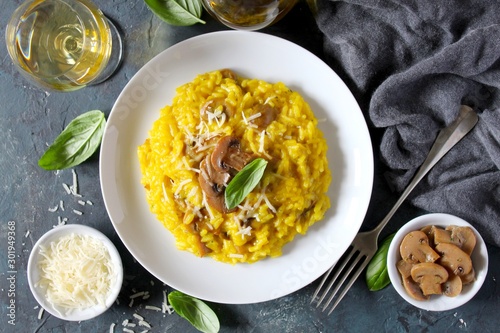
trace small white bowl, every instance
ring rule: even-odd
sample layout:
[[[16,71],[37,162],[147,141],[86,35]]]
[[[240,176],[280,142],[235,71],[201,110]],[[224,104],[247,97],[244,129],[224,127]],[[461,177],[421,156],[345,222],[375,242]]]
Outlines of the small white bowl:
[[[411,304],[419,308],[430,311],[444,311],[459,307],[469,301],[480,289],[486,277],[488,269],[488,255],[485,243],[481,236],[474,227],[464,220],[458,217],[452,215],[440,213],[423,215],[410,221],[398,230],[391,243],[388,252],[387,264],[389,276],[392,284],[401,297]],[[444,227],[451,225],[464,226],[468,226],[474,231],[476,238],[476,245],[471,256],[472,261],[476,274],[476,280],[472,283],[464,286],[462,291],[457,297],[450,297],[443,295],[432,295],[429,300],[421,301],[415,299],[408,295],[403,286],[401,278],[396,266],[397,262],[401,260],[400,249],[400,245],[405,235],[412,231],[420,229],[429,225],[434,225]]]
[[[120,292],[123,280],[123,267],[120,255],[112,242],[104,234],[97,230],[87,226],[75,224],[58,226],[44,234],[35,244],[30,254],[27,268],[28,282],[33,295],[39,304],[48,312],[58,318],[69,321],[81,321],[93,318],[101,314],[111,307]],[[40,254],[40,246],[46,247],[53,241],[72,233],[79,235],[87,235],[99,240],[104,244],[108,251],[116,272],[116,279],[111,291],[105,301],[105,304],[79,310],[65,311],[65,309],[58,308],[46,300],[44,288],[36,285],[40,278],[38,263],[42,257]]]

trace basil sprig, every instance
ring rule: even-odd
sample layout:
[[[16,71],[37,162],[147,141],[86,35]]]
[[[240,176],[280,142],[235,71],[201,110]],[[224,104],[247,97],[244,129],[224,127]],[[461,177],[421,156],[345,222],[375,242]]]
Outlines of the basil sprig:
[[[390,284],[390,279],[388,274],[387,265],[387,260],[388,250],[391,242],[395,234],[392,234],[384,239],[374,256],[371,260],[367,267],[366,274],[366,282],[370,291],[376,291],[380,290],[384,288]]]
[[[263,175],[268,162],[262,158],[257,158],[248,164],[241,170],[236,175],[229,183],[225,190],[225,202],[228,209],[232,209],[239,205],[252,190],[256,187]]]
[[[44,169],[49,170],[59,170],[69,168],[77,165],[88,159],[97,149],[100,145],[106,122],[104,113],[98,110],[93,110],[85,113],[73,119],[48,148],[39,160],[38,165]]]
[[[178,291],[173,291],[168,294],[168,301],[178,315],[187,320],[197,329],[202,332],[209,333],[217,333],[220,329],[220,324],[217,316],[211,308],[202,301]]]
[[[203,7],[200,0],[144,0],[150,9],[160,18],[169,24],[177,26],[189,26],[198,23],[206,23],[200,18],[203,11]]]

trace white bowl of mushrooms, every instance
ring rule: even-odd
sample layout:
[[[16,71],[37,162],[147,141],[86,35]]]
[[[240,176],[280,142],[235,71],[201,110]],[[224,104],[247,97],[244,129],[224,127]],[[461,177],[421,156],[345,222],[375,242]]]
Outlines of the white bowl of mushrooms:
[[[488,268],[488,255],[486,246],[483,239],[474,227],[462,219],[448,214],[428,214],[416,218],[405,224],[395,235],[390,245],[388,252],[387,264],[389,276],[392,284],[401,297],[411,304],[422,309],[432,311],[444,311],[458,307],[466,303],[479,291],[486,277]]]

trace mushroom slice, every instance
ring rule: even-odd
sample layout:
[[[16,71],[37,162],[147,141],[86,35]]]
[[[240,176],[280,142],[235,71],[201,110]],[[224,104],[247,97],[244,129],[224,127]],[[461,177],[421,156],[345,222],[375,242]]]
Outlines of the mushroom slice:
[[[421,290],[417,283],[414,282],[411,277],[406,277],[408,278],[402,278],[402,282],[403,286],[408,294],[413,298],[420,301],[425,301],[429,299],[429,296],[424,295]]]
[[[234,212],[237,208],[229,209],[228,208],[225,202],[225,198],[222,194],[221,196],[213,197],[206,196],[208,197],[206,197],[208,205],[216,210],[221,213],[226,214]]]
[[[462,276],[469,274],[472,269],[472,262],[470,256],[462,250],[457,246],[453,244],[445,243],[441,243],[436,246],[436,251],[442,256],[439,260],[439,264],[443,266],[455,275]]]
[[[399,272],[403,278],[407,278],[411,276],[411,270],[414,264],[408,262],[404,260],[400,260],[396,265],[397,268]]]
[[[443,293],[445,295],[449,297],[453,297],[457,296],[461,293],[462,289],[462,281],[460,277],[456,275],[451,275],[447,281],[442,285]]]
[[[255,108],[254,110],[256,115],[260,113],[260,116],[256,117],[250,121],[254,124],[260,129],[264,129],[268,127],[270,123],[272,123],[277,117],[279,112],[278,109],[268,104],[258,104]]]
[[[462,285],[466,285],[471,283],[475,281],[476,277],[474,268],[472,268],[471,272],[465,275],[461,276],[460,277],[462,281]]]
[[[411,270],[411,276],[414,281],[418,283],[422,291],[423,295],[442,294],[442,289],[441,284],[448,280],[449,275],[446,269],[440,265],[430,262],[422,262],[414,265]]]
[[[462,250],[470,256],[475,248],[476,242],[476,237],[473,231],[470,227],[466,226],[467,227],[459,226],[447,226],[446,230],[451,232],[451,238],[453,241],[453,243],[460,247]]]
[[[225,173],[220,173],[215,170],[212,165],[210,161],[210,157],[208,155],[200,164],[200,172],[198,178],[200,186],[207,196],[211,197],[218,196],[222,195],[224,191],[225,185],[229,179],[229,174]]]
[[[433,262],[437,260],[440,256],[428,245],[428,238],[426,234],[420,230],[416,230],[409,233],[404,237],[402,242],[400,246],[400,252],[402,259],[406,261],[411,263],[426,262]]]
[[[238,77],[232,70],[225,68],[223,69],[221,69],[220,72],[223,78],[227,78],[232,79],[236,81],[237,81]]]
[[[249,163],[252,158],[252,155],[244,152],[241,149],[240,141],[236,137],[230,136],[225,136],[219,140],[211,156],[211,162],[215,170],[219,172],[224,172],[229,173],[235,170],[240,171],[245,165]]]
[[[205,194],[206,199],[209,206],[213,208],[222,213],[228,213],[234,210],[228,210],[225,203],[225,199],[223,194],[225,189],[225,185],[229,179],[229,174],[217,172],[213,167],[210,161],[210,157],[208,155],[200,164],[200,173],[198,177],[199,182],[202,189]]]
[[[431,233],[433,225],[428,225],[420,229],[423,232],[428,236],[428,240],[429,244],[434,244],[433,236],[434,236],[432,232]]]
[[[432,234],[432,244],[436,245],[440,243],[453,243],[451,235],[451,231],[446,230],[436,226],[432,226],[430,230],[430,234]]]

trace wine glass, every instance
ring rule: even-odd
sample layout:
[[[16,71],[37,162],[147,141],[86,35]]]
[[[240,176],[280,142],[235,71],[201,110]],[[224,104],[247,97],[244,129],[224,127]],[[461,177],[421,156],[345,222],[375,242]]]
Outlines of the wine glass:
[[[276,22],[284,16],[297,2],[297,0],[202,0],[202,3],[208,12],[222,23],[230,28],[242,30],[257,30],[268,26]]]
[[[121,63],[123,46],[120,35],[115,25],[89,0],[27,0],[15,10],[6,28],[6,43],[9,54],[14,64],[25,77],[44,88],[62,91],[71,91],[102,82],[111,76]]]

